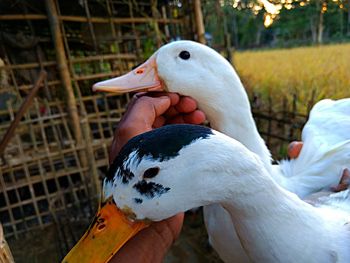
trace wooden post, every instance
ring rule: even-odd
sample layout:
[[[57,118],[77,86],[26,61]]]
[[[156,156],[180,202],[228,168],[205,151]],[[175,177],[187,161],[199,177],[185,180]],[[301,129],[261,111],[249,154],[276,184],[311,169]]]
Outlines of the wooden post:
[[[46,0],[46,7],[52,35],[56,51],[57,64],[61,80],[62,86],[65,90],[66,94],[68,111],[70,118],[70,125],[72,129],[76,143],[78,147],[85,145],[83,138],[83,133],[81,128],[76,99],[74,93],[72,85],[72,80],[70,74],[65,51],[60,24],[58,16],[58,12],[55,4],[55,0]],[[86,154],[83,150],[79,150],[79,158],[83,167],[90,167]],[[98,182],[98,178],[93,178],[94,186],[94,190],[97,194],[99,187]],[[89,140],[92,138],[85,138],[85,140]]]
[[[348,0],[348,8],[347,23],[347,36],[350,36],[350,0]]]
[[[135,39],[136,49],[135,51],[137,56],[137,63],[139,63],[145,59],[142,54],[142,57],[140,53],[141,51],[142,53],[141,45],[141,43],[139,35],[136,29],[136,26],[134,22],[134,16],[133,5],[136,4],[137,6],[137,2],[135,1],[128,0],[129,12],[130,17],[132,20],[131,25],[132,31],[134,35]]]
[[[2,227],[1,222],[0,225],[0,262],[3,263],[13,263],[15,262],[12,255],[11,251],[5,239],[5,238]]]
[[[0,155],[2,154],[6,147],[8,143],[14,134],[16,128],[20,122],[21,119],[26,112],[28,108],[31,104],[36,94],[41,86],[47,75],[46,71],[41,71],[39,75],[38,79],[35,84],[34,87],[27,96],[21,106],[14,120],[7,131],[0,143]]]
[[[165,24],[164,27],[165,34],[166,38],[166,41],[169,41],[170,39],[170,34],[169,25]],[[167,15],[166,6],[164,5],[162,5],[161,10],[162,14],[162,18],[165,19],[167,19]]]
[[[205,29],[203,20],[203,16],[201,6],[201,1],[199,0],[194,0],[194,9],[196,25],[198,42],[203,43],[201,44],[206,44],[205,35]]]
[[[161,34],[157,20],[159,17],[159,13],[157,8],[158,4],[158,0],[151,0],[151,1],[152,19],[153,17],[152,22],[154,27],[154,31],[156,36],[156,40],[157,48],[161,48],[160,47],[162,43],[162,39]]]

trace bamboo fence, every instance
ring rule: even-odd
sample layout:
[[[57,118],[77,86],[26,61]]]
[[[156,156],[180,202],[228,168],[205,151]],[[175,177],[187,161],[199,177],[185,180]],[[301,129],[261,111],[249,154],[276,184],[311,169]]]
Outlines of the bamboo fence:
[[[193,39],[194,33],[192,3],[176,1],[91,0],[77,1],[50,0],[40,1],[30,0],[16,1],[5,0],[0,2],[0,138],[6,141],[6,147],[0,152],[0,220],[7,238],[18,238],[20,234],[36,228],[54,224],[62,224],[62,214],[69,212],[69,219],[90,218],[99,197],[99,188],[108,164],[108,150],[116,125],[122,115],[129,100],[129,95],[119,96],[91,93],[91,87],[94,82],[124,73],[147,58],[158,46],[173,39],[182,38]],[[31,95],[30,104],[25,111],[19,111],[26,97],[32,93],[41,70],[46,70],[47,75],[35,97]],[[4,135],[10,130],[9,135]],[[66,251],[69,247],[61,250]]]
[[[250,98],[253,115],[258,127],[259,132],[262,136],[271,152],[274,159],[279,160],[287,157],[287,149],[290,142],[301,139],[302,130],[309,116],[298,109],[298,104],[306,104],[309,113],[316,101],[315,98],[315,92],[312,92],[309,98],[299,99],[299,95],[296,93],[286,97],[282,97],[280,101],[272,100],[271,96],[264,96],[254,91],[248,93]],[[304,105],[301,108],[305,109]]]
[[[55,224],[59,238],[65,246],[59,249],[62,257],[79,236],[72,234],[69,221],[91,218],[95,207],[102,178],[108,167],[108,150],[116,125],[124,112],[129,99],[129,95],[117,96],[102,94],[92,94],[91,87],[94,82],[126,72],[149,56],[158,46],[173,39],[183,38],[203,40],[203,26],[200,22],[200,1],[141,1],[126,0],[82,1],[35,0],[17,1],[4,0],[0,2],[0,138],[4,138],[17,116],[17,124],[6,147],[0,154],[0,218],[6,237],[18,238],[21,233]],[[287,144],[292,140],[300,138],[300,132],[308,116],[298,114],[298,94],[277,103],[269,98],[263,99],[257,94],[250,93],[253,111],[260,131],[275,157],[286,156]],[[47,72],[46,78],[25,112],[19,113],[26,97],[30,96],[42,69]],[[311,97],[309,105],[314,104]]]

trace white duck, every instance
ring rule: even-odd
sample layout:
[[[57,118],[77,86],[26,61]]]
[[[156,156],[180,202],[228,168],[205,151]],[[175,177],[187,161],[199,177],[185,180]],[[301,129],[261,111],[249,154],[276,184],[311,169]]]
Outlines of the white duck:
[[[336,101],[324,100],[315,105],[310,114],[309,119],[303,130],[302,137],[304,145],[297,160],[283,161],[278,165],[272,165],[270,153],[258,132],[252,115],[248,98],[241,82],[232,66],[220,55],[209,47],[190,41],[178,41],[163,46],[145,63],[124,76],[94,84],[94,90],[120,93],[138,90],[166,90],[190,96],[197,100],[200,109],[204,111],[212,127],[217,130],[239,141],[249,149],[260,157],[266,169],[278,184],[302,198],[328,187],[338,184],[344,168],[350,166],[350,99]],[[212,244],[224,261],[229,262],[247,262],[248,259],[236,236],[234,227],[228,214],[220,205],[211,205],[204,208],[205,220],[210,240]],[[232,249],[232,244],[237,244],[236,248]]]
[[[186,125],[170,125],[140,135],[130,140],[123,148],[111,167],[104,184],[104,193],[105,203],[112,203],[109,207],[120,208],[133,220],[125,220],[125,227],[129,228],[138,220],[159,221],[195,207],[219,204],[226,209],[237,233],[241,244],[250,262],[320,263],[339,262],[350,262],[350,230],[349,226],[350,216],[349,190],[326,197],[323,203],[319,200],[317,208],[303,201],[296,195],[286,190],[275,182],[259,157],[239,142],[225,135],[202,126]],[[90,235],[84,236],[82,242],[92,237],[92,241],[97,243],[100,237],[92,230],[100,220],[107,225],[118,218],[100,216],[94,221],[94,225],[89,229]],[[84,249],[84,245],[78,244],[63,262],[73,262],[72,258]],[[94,251],[85,251],[91,254],[101,253],[98,246]],[[117,238],[118,242],[125,243],[125,238]],[[210,148],[211,154],[202,154]],[[112,255],[109,250],[105,255]]]

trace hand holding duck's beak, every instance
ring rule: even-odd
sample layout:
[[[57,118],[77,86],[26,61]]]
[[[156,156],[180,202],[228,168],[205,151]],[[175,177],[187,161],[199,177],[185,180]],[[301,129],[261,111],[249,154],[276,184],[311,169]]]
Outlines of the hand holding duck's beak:
[[[161,262],[168,249],[181,231],[183,219],[183,213],[161,222],[154,223],[145,229],[146,224],[139,222],[133,222],[126,218],[111,200],[108,202],[103,203],[92,224],[87,232],[79,242],[65,258],[62,262],[78,262],[85,263],[89,262],[100,263],[109,261],[112,262]],[[173,93],[158,93],[151,97],[147,94],[140,95],[133,99],[121,121],[116,131],[110,154],[112,160],[114,159],[120,149],[128,140],[137,135],[153,128],[163,126],[166,122],[171,122],[199,124],[205,120],[205,115],[201,112],[197,110],[197,105],[195,101],[188,97],[181,97],[177,94]],[[135,233],[144,229],[134,237]]]

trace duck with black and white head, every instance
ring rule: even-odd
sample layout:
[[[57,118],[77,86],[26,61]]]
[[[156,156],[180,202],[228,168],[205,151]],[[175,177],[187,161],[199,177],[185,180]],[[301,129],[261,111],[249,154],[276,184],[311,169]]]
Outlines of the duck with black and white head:
[[[186,125],[169,125],[135,137],[124,146],[111,168],[104,182],[104,204],[92,226],[88,232],[64,260],[64,262],[105,262],[130,238],[138,231],[146,226],[152,221],[159,221],[195,207],[213,204],[220,204],[226,209],[239,236],[242,247],[252,262],[312,262],[349,262],[350,254],[348,247],[350,236],[348,224],[350,216],[349,201],[349,190],[331,195],[318,201],[316,207],[307,203],[278,185],[272,178],[259,157],[237,141],[223,134],[205,127]],[[107,228],[118,221],[117,237],[104,244],[102,252],[100,248],[105,235],[111,235],[111,231]],[[119,212],[114,214],[109,214],[103,210],[106,206]],[[104,231],[98,234],[98,222],[106,226]],[[88,252],[83,244],[87,239],[92,244]],[[91,259],[95,254],[104,254],[99,260]],[[82,261],[78,256],[84,254],[90,260]]]

